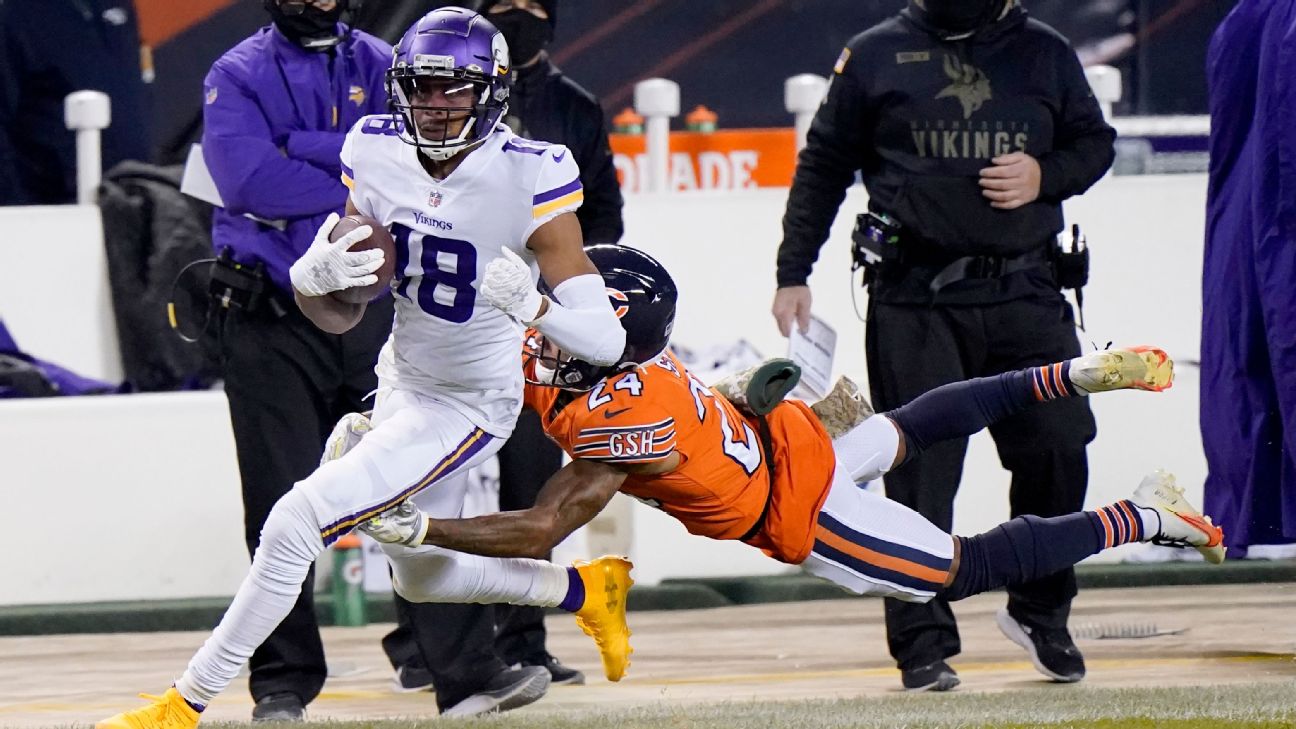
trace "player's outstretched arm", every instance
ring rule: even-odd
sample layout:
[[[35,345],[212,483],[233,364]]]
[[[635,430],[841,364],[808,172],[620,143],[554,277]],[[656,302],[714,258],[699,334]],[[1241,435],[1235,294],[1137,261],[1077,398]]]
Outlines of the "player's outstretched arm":
[[[466,519],[428,519],[428,527],[422,543],[489,557],[514,558],[543,558],[573,531],[593,519],[608,503],[626,478],[627,473],[611,465],[576,458],[547,481],[537,496],[536,505],[528,509],[495,513]]]
[[[553,293],[554,299],[540,295],[532,281],[530,268],[510,250],[504,249],[504,256],[488,263],[480,292],[493,305],[550,338],[565,352],[583,360],[599,365],[618,364],[625,347],[625,333],[611,306],[602,277],[584,252],[579,223],[574,213],[563,213],[539,226],[528,239],[527,246],[535,255],[542,275]]]

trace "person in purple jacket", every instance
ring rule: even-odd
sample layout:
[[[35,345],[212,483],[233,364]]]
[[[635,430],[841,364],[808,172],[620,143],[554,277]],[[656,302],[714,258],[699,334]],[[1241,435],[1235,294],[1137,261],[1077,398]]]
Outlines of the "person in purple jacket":
[[[229,287],[220,332],[225,382],[241,475],[247,549],[253,554],[269,510],[296,483],[317,468],[324,440],[339,416],[368,408],[361,401],[377,387],[373,366],[391,328],[394,309],[389,296],[370,303],[362,322],[344,335],[329,335],[312,324],[293,303],[288,267],[304,253],[328,214],[342,212],[348,192],[340,180],[340,153],[346,133],[360,117],[385,111],[384,72],[391,64],[391,46],[342,22],[352,0],[263,0],[273,21],[217,59],[205,80],[203,155],[225,206],[214,213],[213,244],[219,255],[215,276]],[[299,720],[325,683],[326,666],[308,577],[294,609],[250,659],[250,682],[256,720]]]
[[[1296,47],[1296,1],[1241,0],[1217,28],[1209,46],[1207,68],[1210,96],[1210,152],[1202,283],[1200,427],[1208,471],[1204,487],[1204,502],[1224,527],[1230,548],[1296,543],[1296,285],[1296,163],[1291,152],[1296,141],[1292,123],[1296,85],[1290,62]]]

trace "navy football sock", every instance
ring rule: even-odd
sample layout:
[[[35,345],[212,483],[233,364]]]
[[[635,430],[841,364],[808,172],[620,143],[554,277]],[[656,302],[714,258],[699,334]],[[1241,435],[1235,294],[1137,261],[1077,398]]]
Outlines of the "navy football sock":
[[[1127,501],[1121,501],[1093,512],[1080,512],[1058,517],[1046,518],[1030,515],[1015,518],[985,533],[972,537],[957,537],[960,549],[959,565],[953,581],[941,594],[947,599],[953,601],[998,588],[1035,580],[1072,566],[1085,558],[1106,548],[1130,542],[1143,541],[1147,533],[1137,506]]]
[[[948,384],[927,392],[905,405],[885,414],[900,426],[906,440],[906,461],[937,442],[969,436],[1040,401],[1075,395],[1077,391],[1069,380],[1070,361],[1040,367],[1036,367]]]

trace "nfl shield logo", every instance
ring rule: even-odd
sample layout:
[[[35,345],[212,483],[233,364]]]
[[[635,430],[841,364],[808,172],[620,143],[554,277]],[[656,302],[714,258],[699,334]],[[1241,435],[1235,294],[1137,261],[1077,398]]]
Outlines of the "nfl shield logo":
[[[443,196],[441,192],[437,190],[434,190],[429,193],[428,202],[429,205],[434,208],[439,207],[443,200]]]

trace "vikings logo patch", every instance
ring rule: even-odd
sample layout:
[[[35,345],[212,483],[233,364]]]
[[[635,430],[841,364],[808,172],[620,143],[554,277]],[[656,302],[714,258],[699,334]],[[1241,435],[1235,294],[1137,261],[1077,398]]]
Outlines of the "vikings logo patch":
[[[943,70],[952,83],[937,94],[936,99],[955,97],[962,106],[964,119],[967,119],[987,101],[993,98],[989,79],[981,70],[962,62],[954,55],[946,54]]]
[[[358,85],[350,85],[348,95],[348,100],[352,102],[358,106],[364,103],[366,96],[363,87]]]

